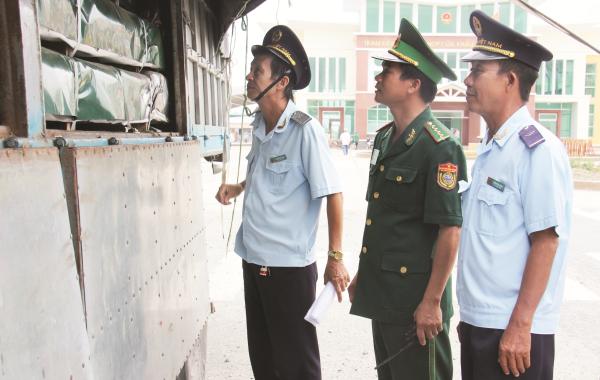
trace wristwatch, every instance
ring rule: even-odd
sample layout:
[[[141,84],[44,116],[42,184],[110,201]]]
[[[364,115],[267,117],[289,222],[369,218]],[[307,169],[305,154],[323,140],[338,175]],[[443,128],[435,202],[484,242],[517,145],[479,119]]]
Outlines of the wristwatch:
[[[332,250],[328,251],[328,256],[335,259],[337,261],[341,261],[343,258],[343,253],[340,251],[335,250]]]

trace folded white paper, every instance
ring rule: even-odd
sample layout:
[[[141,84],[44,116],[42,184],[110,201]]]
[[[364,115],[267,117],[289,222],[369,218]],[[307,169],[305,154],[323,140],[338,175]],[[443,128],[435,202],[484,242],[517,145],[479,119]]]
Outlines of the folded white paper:
[[[336,292],[334,287],[332,283],[328,282],[325,287],[311,306],[304,318],[307,321],[311,323],[316,327],[320,324],[324,317],[327,311],[333,302],[336,298]]]

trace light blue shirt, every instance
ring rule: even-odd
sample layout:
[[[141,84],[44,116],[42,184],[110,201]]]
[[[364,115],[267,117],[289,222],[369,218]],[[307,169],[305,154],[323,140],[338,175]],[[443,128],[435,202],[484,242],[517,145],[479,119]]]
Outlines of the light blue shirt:
[[[322,197],[341,192],[341,184],[336,172],[323,129],[318,121],[298,112],[294,103],[290,101],[270,134],[265,135],[266,127],[262,115],[258,113],[252,124],[254,128],[252,147],[247,157],[248,164],[244,200],[242,223],[236,237],[235,252],[246,261],[258,265],[292,267],[304,267],[316,261],[314,249]],[[305,124],[302,118],[311,118]]]
[[[488,144],[486,135],[479,147],[478,156],[472,169],[472,181],[462,196],[463,223],[458,260],[457,292],[461,321],[480,327],[502,329],[506,328],[518,296],[526,263],[530,250],[529,234],[554,227],[559,237],[559,243],[548,284],[534,316],[532,333],[543,334],[554,334],[557,329],[564,286],[567,247],[571,225],[572,193],[572,179],[570,165],[564,145],[555,135],[535,121],[530,115],[526,107],[522,107],[507,120]],[[546,141],[529,149],[519,136],[521,128],[534,125]]]

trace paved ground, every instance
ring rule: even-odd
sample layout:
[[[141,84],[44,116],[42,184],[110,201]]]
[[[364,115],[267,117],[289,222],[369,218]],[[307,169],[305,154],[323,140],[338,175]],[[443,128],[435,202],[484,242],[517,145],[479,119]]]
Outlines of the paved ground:
[[[600,316],[600,192],[575,191],[573,234],[571,240],[566,292],[557,344],[555,380],[600,380]],[[207,176],[204,196],[206,203],[209,242],[210,292],[216,311],[209,319],[208,366],[208,379],[253,379],[247,353],[241,267],[240,259],[232,252],[233,240],[238,227],[241,213],[241,202],[236,206],[230,250],[226,253],[225,242],[232,213],[232,206],[221,208],[213,198],[222,176]],[[318,329],[324,380],[376,379],[369,320],[347,314],[350,306],[347,298],[340,304],[335,304],[329,312],[326,320]],[[346,265],[353,276],[356,271],[366,209],[365,194],[369,153],[365,151],[351,151],[347,158],[335,149],[334,156],[345,186],[344,201],[344,235],[343,240]],[[317,249],[320,254],[319,267],[321,272],[324,267],[327,238],[326,218],[323,211],[317,243]],[[455,379],[460,379],[458,358],[459,346],[454,327],[452,329],[452,340],[454,351]],[[238,151],[234,149],[228,175],[234,182]],[[245,172],[245,153],[242,157],[242,180]],[[454,325],[458,318],[453,318]]]

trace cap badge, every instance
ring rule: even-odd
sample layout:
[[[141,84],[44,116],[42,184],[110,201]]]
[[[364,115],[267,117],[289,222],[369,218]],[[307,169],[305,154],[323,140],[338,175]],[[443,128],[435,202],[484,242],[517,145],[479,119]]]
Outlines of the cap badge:
[[[397,49],[401,41],[401,40],[400,36],[398,36],[395,41],[393,45],[393,49]]]
[[[281,30],[278,29],[274,31],[272,37],[272,42],[276,43],[276,42],[280,41],[282,37],[282,33]]]
[[[482,28],[483,30],[480,20],[475,16],[473,16],[472,21],[474,29],[474,31],[477,37],[480,37],[482,34]]]

